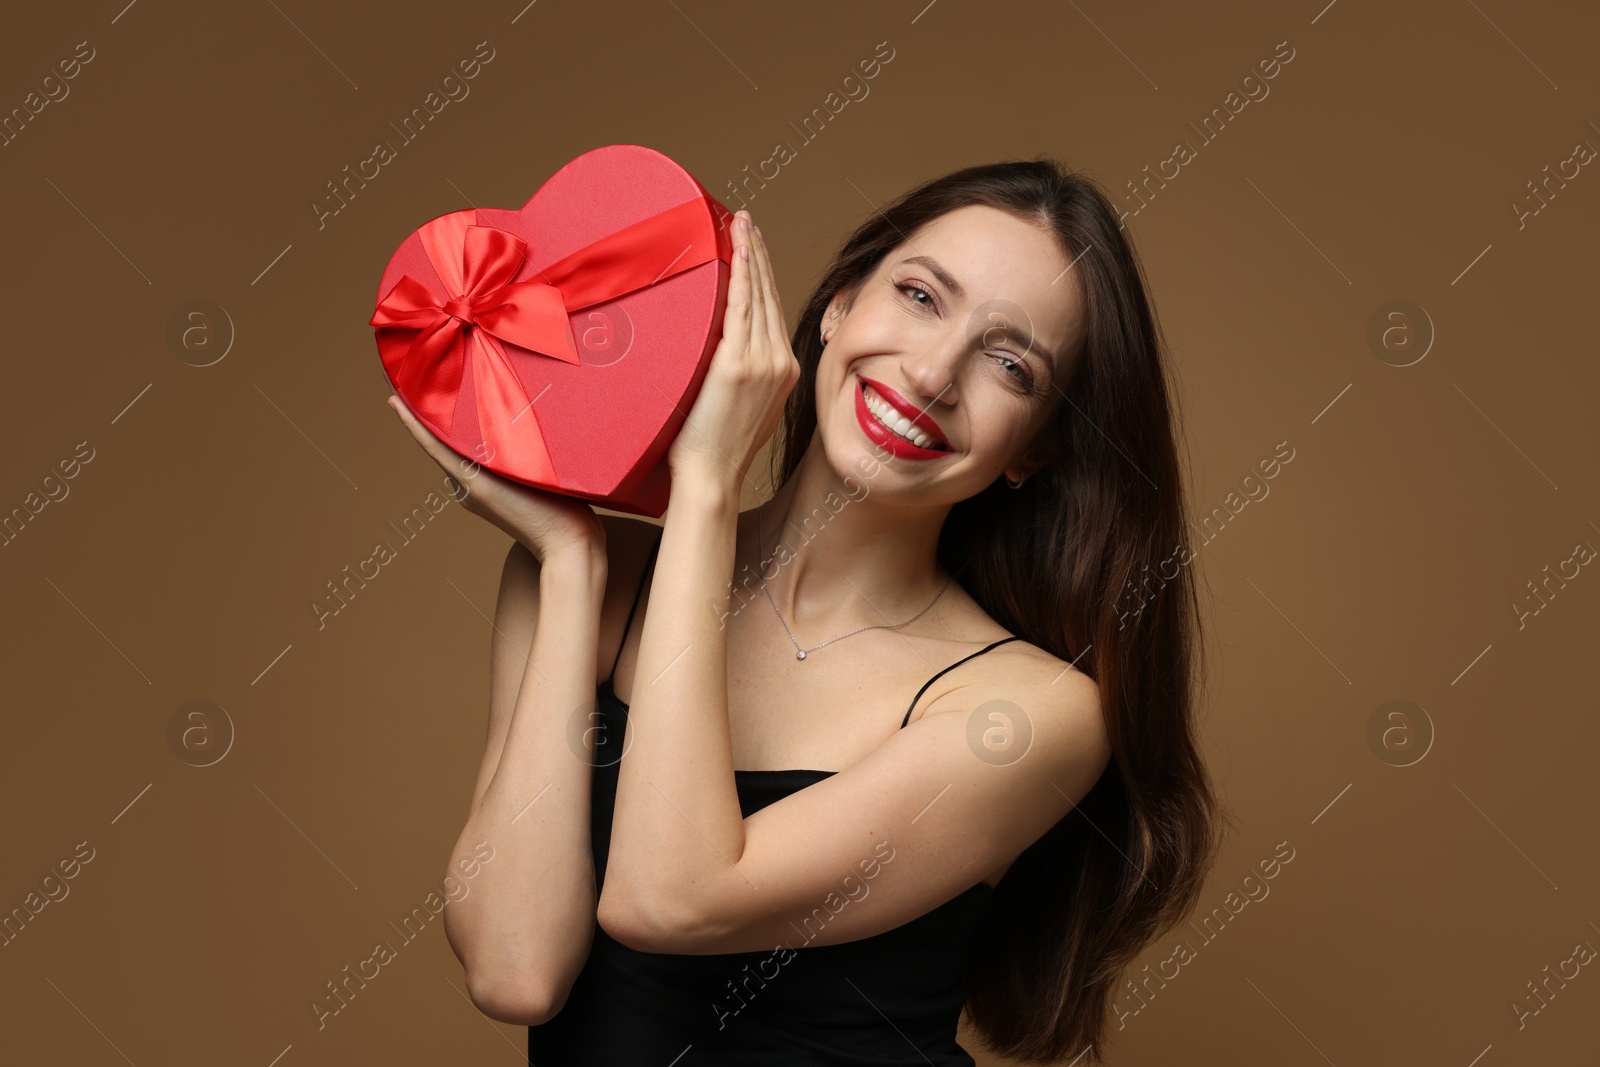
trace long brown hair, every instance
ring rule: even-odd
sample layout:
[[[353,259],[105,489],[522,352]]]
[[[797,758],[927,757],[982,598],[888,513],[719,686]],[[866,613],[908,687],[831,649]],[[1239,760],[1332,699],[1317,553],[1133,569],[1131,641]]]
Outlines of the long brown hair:
[[[793,476],[817,426],[815,386],[822,316],[835,293],[850,299],[890,252],[932,219],[964,205],[988,205],[1045,227],[1054,234],[1086,291],[1086,331],[1075,369],[1041,437],[1047,462],[1015,491],[998,481],[953,507],[940,532],[939,561],[998,624],[1088,673],[1098,685],[1114,756],[1083,801],[1018,857],[999,884],[989,913],[973,940],[966,974],[967,1018],[996,1053],[1029,1062],[1064,1062],[1086,1051],[1097,1061],[1124,970],[1148,944],[1178,924],[1192,909],[1220,844],[1225,818],[1197,746],[1194,689],[1202,684],[1201,613],[1187,554],[1170,575],[1175,547],[1186,545],[1186,509],[1164,343],[1147,298],[1141,268],[1109,202],[1091,181],[1043,157],[964,168],[924,183],[875,213],[851,234],[811,295],[794,326],[792,345],[803,372],[788,399],[773,460],[775,486]]]

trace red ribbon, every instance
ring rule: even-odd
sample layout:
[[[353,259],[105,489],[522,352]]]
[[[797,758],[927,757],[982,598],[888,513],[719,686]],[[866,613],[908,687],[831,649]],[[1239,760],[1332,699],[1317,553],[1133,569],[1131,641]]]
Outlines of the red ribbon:
[[[477,421],[486,452],[477,459],[551,485],[558,480],[529,399],[503,345],[580,366],[568,314],[616,298],[715,259],[731,262],[732,248],[726,225],[728,211],[706,195],[645,218],[570,254],[526,281],[513,281],[526,260],[528,246],[520,237],[493,227],[468,223],[466,211],[433,219],[418,230],[425,252],[446,292],[443,299],[421,280],[406,273],[381,300],[370,321],[395,386],[414,411],[447,434],[452,431],[467,357],[472,359]]]

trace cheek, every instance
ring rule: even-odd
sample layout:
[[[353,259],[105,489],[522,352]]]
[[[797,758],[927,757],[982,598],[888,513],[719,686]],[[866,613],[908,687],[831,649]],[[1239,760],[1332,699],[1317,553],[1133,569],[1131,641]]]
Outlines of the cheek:
[[[976,402],[969,400],[965,394],[963,398],[968,407],[967,421],[977,441],[985,450],[1009,448],[1022,430],[1018,423],[1016,412],[1007,410],[1006,404],[992,402],[993,398],[985,396]]]
[[[886,299],[863,298],[859,300],[835,334],[835,338],[844,338],[846,346],[853,352],[863,352],[904,345],[915,337],[919,320],[915,312],[902,307],[897,307]]]
[[[1021,417],[1014,404],[996,404],[985,407],[981,413],[974,413],[971,424],[975,438],[975,448],[986,459],[1005,461],[1021,453],[1038,432],[1038,425],[1034,419]]]
[[[849,377],[850,371],[836,351],[825,351],[818,364],[814,384],[814,388],[819,407],[833,407]]]
[[[838,356],[825,352],[818,365],[814,383],[814,401],[819,429],[828,425],[830,435],[835,435],[841,425],[848,426],[854,419],[851,371]]]

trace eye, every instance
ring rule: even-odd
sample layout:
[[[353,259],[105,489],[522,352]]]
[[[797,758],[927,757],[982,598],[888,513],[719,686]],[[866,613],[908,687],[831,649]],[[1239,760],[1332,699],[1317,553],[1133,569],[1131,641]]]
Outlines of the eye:
[[[1031,390],[1033,383],[1032,373],[1027,369],[1024,361],[1019,359],[1002,359],[1001,365],[1006,371],[1019,385]]]
[[[936,299],[931,291],[918,283],[912,282],[904,282],[896,284],[896,289],[902,292],[907,293],[913,303],[926,308],[936,308],[937,304]],[[927,297],[926,301],[916,299],[917,294]]]

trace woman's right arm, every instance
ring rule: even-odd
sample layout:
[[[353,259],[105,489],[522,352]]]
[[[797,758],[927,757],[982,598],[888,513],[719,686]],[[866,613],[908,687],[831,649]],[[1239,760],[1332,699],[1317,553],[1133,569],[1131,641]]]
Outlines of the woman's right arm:
[[[525,1025],[541,1024],[558,1013],[589,952],[595,925],[597,894],[590,836],[591,759],[585,757],[588,731],[572,729],[574,719],[594,706],[599,623],[607,585],[607,553],[575,551],[538,560],[521,542],[514,542],[505,560],[494,623],[489,727],[470,812],[450,859],[450,871],[461,870],[486,842],[494,861],[481,865],[467,895],[446,905],[444,926],[450,945],[463,964],[470,998],[482,1013],[504,1022]]]

